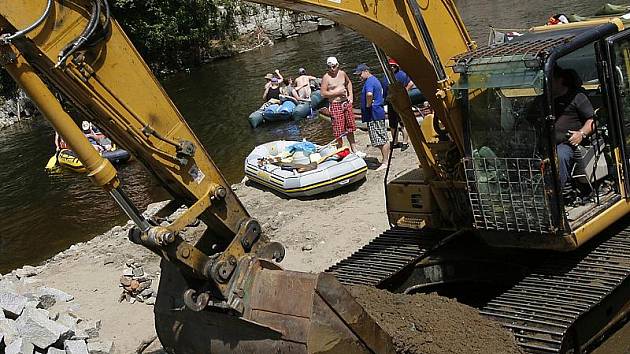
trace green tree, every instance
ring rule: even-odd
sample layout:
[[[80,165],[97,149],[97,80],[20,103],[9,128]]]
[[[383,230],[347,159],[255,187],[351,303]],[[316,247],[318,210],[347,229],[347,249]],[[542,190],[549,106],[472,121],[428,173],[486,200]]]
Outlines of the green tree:
[[[198,65],[213,54],[212,40],[225,40],[231,38],[234,33],[233,5],[231,1],[211,0],[114,0],[112,4],[114,16],[129,36],[141,54],[153,69],[160,72],[165,70],[169,71]]]

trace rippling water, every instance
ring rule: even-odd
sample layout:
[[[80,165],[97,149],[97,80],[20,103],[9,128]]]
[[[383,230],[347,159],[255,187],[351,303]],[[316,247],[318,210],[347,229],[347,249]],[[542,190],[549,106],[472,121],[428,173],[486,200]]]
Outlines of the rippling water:
[[[325,71],[325,57],[335,55],[348,71],[362,61],[377,67],[371,45],[357,34],[341,27],[302,36],[268,47],[242,54],[230,59],[217,61],[196,69],[169,77],[164,83],[167,91],[197,134],[230,182],[238,182],[242,177],[243,159],[255,145],[272,140],[305,138],[321,143],[332,140],[329,122],[314,120],[264,125],[255,130],[249,127],[247,116],[260,105],[264,74],[278,68],[286,75],[294,76],[299,67],[304,67],[312,74],[319,76]],[[53,132],[44,120],[33,120],[24,122],[0,132],[0,182],[2,186],[0,197],[0,272],[28,263],[36,263],[77,242],[87,240],[126,219],[107,195],[98,188],[92,186],[84,176],[68,172],[50,176],[45,173],[43,168],[53,151]],[[489,26],[520,28],[542,23],[551,15],[558,12],[590,14],[606,2],[589,0],[559,1],[536,0],[526,1],[458,0],[457,4],[474,38],[482,45],[486,40]],[[140,207],[167,197],[138,162],[120,167],[120,175],[130,196]]]

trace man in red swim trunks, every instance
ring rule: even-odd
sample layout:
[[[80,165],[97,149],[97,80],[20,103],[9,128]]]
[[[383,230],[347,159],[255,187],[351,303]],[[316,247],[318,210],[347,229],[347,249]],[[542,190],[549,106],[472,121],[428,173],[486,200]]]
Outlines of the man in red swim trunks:
[[[322,78],[321,89],[321,95],[330,101],[329,107],[333,131],[335,138],[337,138],[337,148],[342,147],[342,141],[341,136],[346,133],[352,151],[360,157],[365,158],[366,154],[357,150],[353,133],[356,129],[352,107],[353,97],[352,84],[347,74],[339,68],[339,63],[335,57],[329,57],[327,60],[328,69]]]

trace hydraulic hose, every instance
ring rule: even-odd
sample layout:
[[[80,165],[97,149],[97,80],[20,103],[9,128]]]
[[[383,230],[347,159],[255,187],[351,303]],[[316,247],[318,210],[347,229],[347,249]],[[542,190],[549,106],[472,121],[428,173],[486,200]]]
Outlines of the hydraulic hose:
[[[20,38],[24,36],[33,30],[41,24],[49,15],[53,4],[53,0],[48,0],[46,8],[43,14],[32,24],[26,28],[15,33],[11,35],[5,36],[1,39],[6,43],[8,43],[13,40]]]
[[[106,38],[110,31],[111,13],[111,9],[109,5],[108,0],[100,0],[104,9],[105,19],[104,23],[101,26],[99,33],[93,37],[89,39],[88,43],[85,45],[90,47],[94,46]]]
[[[95,31],[98,26],[100,20],[101,10],[101,4],[100,0],[93,2],[93,6],[91,15],[88,24],[82,33],[73,41],[68,45],[59,53],[58,60],[56,67],[62,66],[68,58],[88,41],[93,35]]]

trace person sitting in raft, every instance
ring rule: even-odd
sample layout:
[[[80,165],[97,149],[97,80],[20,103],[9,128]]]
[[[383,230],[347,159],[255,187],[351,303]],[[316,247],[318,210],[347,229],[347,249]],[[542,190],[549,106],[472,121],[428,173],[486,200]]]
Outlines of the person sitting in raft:
[[[90,126],[93,132],[97,142],[100,146],[102,146],[105,150],[109,151],[113,150],[113,148],[111,140],[105,136],[95,124],[90,123]]]
[[[86,121],[82,121],[81,128],[83,133],[88,140],[97,151],[101,152],[105,150],[103,147],[98,144],[97,136],[92,129],[91,126],[90,122]]]
[[[288,77],[283,80],[283,84],[280,88],[280,94],[282,99],[289,99],[293,101],[294,103],[298,104],[301,99],[293,85],[294,85],[292,77]]]
[[[273,77],[275,78],[272,78],[270,84],[265,90],[263,96],[263,100],[266,102],[276,103],[280,103],[280,96],[281,92],[280,91],[279,82],[278,78]]]
[[[55,131],[55,138],[54,140],[56,148],[56,151],[60,151],[62,149],[69,149],[69,147],[67,144],[59,134]]]
[[[298,94],[300,98],[305,99],[310,99],[311,94],[311,90],[310,81],[313,80],[317,80],[315,76],[307,75],[306,69],[300,68],[298,71],[299,76],[295,80],[295,87]]]

